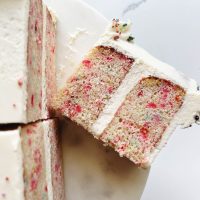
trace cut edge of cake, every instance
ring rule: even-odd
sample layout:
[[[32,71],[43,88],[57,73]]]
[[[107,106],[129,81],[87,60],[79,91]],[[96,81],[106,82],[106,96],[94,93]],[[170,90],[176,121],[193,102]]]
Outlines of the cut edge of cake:
[[[93,134],[94,137],[101,140],[101,136],[106,128],[114,118],[119,108],[125,100],[127,96],[136,85],[140,81],[145,78],[154,77],[167,81],[182,88],[184,92],[184,102],[171,119],[158,144],[152,153],[145,161],[137,164],[145,168],[150,165],[160,150],[164,145],[173,131],[178,125],[185,126],[190,125],[196,121],[194,115],[199,115],[198,104],[200,97],[200,92],[197,91],[198,85],[193,79],[189,79],[169,65],[166,64],[156,59],[140,47],[133,43],[134,38],[131,36],[130,29],[130,23],[122,23],[117,20],[113,20],[112,24],[108,26],[106,33],[100,39],[95,46],[83,60],[78,70],[68,81],[66,85],[57,95],[54,100],[52,107],[58,114],[69,118]],[[99,48],[114,49],[114,52],[122,55],[126,58],[134,61],[121,81],[118,87],[110,95],[100,112],[97,112],[97,118],[92,123],[84,112],[84,104],[79,104],[83,98],[89,99],[92,103],[93,107],[91,107],[88,116],[97,110],[92,101],[92,92],[88,96],[81,92],[84,90],[83,83],[87,82],[87,79],[94,82],[95,79],[102,81],[101,74],[103,69],[98,71],[97,76],[93,64],[93,55],[95,58],[95,50]],[[100,87],[101,82],[98,83],[95,88],[102,95],[105,90]],[[101,68],[101,57],[100,55],[100,60],[97,67]],[[91,70],[89,73],[84,71],[84,68]],[[107,53],[108,60],[106,61],[109,63],[111,59]],[[92,86],[90,85],[86,91],[91,90]],[[184,118],[180,117],[184,112]],[[110,71],[104,73],[110,74]],[[87,77],[91,76],[91,80]],[[73,111],[73,115],[69,114]],[[87,102],[85,99],[83,102]]]

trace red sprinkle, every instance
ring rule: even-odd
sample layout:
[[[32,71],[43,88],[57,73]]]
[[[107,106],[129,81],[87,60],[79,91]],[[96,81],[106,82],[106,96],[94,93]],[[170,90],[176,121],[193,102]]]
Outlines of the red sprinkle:
[[[139,91],[137,95],[138,97],[143,96],[143,91],[141,91],[143,90]]]
[[[108,91],[110,95],[113,91],[113,87],[109,87],[108,90]]]
[[[83,60],[82,63],[86,68],[90,69],[92,66],[92,64],[90,60]]]
[[[157,108],[157,105],[155,103],[151,102],[152,103],[148,103],[146,107],[148,108],[152,108],[153,109]]]
[[[112,61],[114,59],[111,57],[106,57],[107,62],[108,61]]]
[[[140,131],[141,135],[144,140],[146,140],[148,137],[149,130],[147,128],[143,127],[140,129]]]
[[[84,88],[84,90],[87,91],[91,90],[92,86],[88,84],[89,85],[85,85]]]
[[[36,149],[34,152],[34,161],[37,163],[41,163],[41,157],[42,157],[40,152],[39,149]]]
[[[26,132],[28,135],[32,134],[32,130],[28,128],[26,131]]]
[[[45,192],[48,192],[48,189],[46,184],[45,188]]]
[[[161,108],[165,108],[167,106],[164,104],[160,104],[160,105]]]
[[[39,31],[38,30],[38,20],[36,20],[35,23],[35,32]]]
[[[59,170],[59,164],[55,164],[55,172],[58,172]]]
[[[31,188],[31,191],[35,190],[37,187],[37,181],[33,179],[32,181],[31,179],[31,186],[30,184]]]
[[[18,86],[21,87],[23,86],[23,81],[24,80],[20,79],[18,81]]]
[[[75,109],[76,111],[76,112],[80,113],[82,110],[80,105],[76,105]]]
[[[30,57],[28,62],[30,66],[31,64],[32,66],[32,59]]]
[[[167,88],[163,88],[162,92],[163,90],[163,93],[169,93],[171,91]]]
[[[34,107],[34,95],[32,95],[31,98],[31,106]]]

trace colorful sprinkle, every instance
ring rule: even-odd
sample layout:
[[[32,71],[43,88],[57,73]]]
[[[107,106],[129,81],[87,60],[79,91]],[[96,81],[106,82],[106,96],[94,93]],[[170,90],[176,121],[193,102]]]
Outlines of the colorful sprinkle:
[[[20,79],[18,81],[18,86],[21,87],[23,86],[23,81],[24,80]]]
[[[45,192],[48,192],[48,189],[46,184],[44,191],[45,189]]]
[[[28,135],[32,134],[32,130],[28,128],[27,128],[26,132]]]
[[[157,108],[157,105],[155,103],[151,102],[152,103],[148,103],[146,107],[148,108],[152,108],[153,109]]]
[[[35,190],[37,188],[37,184],[38,184],[36,180],[32,179],[34,180],[31,180],[30,187],[31,187],[31,191]]]
[[[77,105],[75,106],[76,112],[80,113],[82,110],[80,105]]]
[[[140,129],[140,133],[143,139],[146,140],[148,137],[149,130],[147,128],[143,127]]]
[[[92,66],[92,65],[91,61],[86,59],[87,60],[83,60],[82,63],[86,68],[90,69]]]
[[[32,95],[31,98],[31,106],[34,107],[34,95]]]

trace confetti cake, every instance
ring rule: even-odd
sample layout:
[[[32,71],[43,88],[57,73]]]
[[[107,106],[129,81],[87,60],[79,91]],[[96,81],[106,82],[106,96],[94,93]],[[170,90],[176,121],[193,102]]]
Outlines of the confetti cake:
[[[130,33],[130,23],[122,23],[118,20],[114,20],[105,33],[92,50],[85,56],[76,72],[67,82],[64,88],[59,91],[56,96],[52,105],[53,110],[59,114],[68,118],[87,129],[92,134],[106,145],[113,147],[120,155],[128,158],[136,164],[143,167],[149,166],[152,162],[155,156],[163,146],[176,126],[180,124],[185,127],[189,126],[194,122],[199,122],[199,116],[198,103],[200,96],[197,85],[195,81],[187,78],[172,67],[154,58],[134,43],[134,38]]]
[[[47,119],[50,115],[48,108],[51,98],[55,90],[55,35],[56,31],[55,18],[52,14],[42,2],[42,0],[2,0],[0,3],[0,58],[1,56],[0,65],[0,91],[6,91],[6,95],[0,95],[0,108],[1,112],[0,119],[0,124],[13,123],[23,123],[32,122],[41,119]]]
[[[0,156],[3,161],[1,164],[0,177],[0,199],[19,200],[34,200],[38,199],[47,200],[64,200],[64,186],[63,177],[60,139],[58,135],[57,124],[57,120],[46,120],[48,121],[38,122],[27,125],[9,130],[4,131],[0,130],[0,137],[1,151]]]

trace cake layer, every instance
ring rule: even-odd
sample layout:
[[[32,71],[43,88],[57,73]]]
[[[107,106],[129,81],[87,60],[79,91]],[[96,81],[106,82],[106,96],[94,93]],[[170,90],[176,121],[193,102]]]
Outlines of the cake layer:
[[[136,164],[145,166],[150,163],[149,159],[151,154],[159,145],[160,141],[161,141],[165,131],[170,124],[171,121],[182,105],[184,100],[185,94],[184,89],[165,80],[153,77],[149,77],[141,80],[132,90],[127,96],[125,100],[119,108],[111,122],[105,130],[100,139],[107,144],[111,146],[122,156],[126,156]]]
[[[6,154],[9,159],[5,159],[4,162],[5,167],[0,168],[1,181],[0,184],[0,190],[5,198],[11,200],[21,200],[25,199],[28,200],[43,199],[60,200],[64,200],[64,185],[62,167],[61,145],[59,143],[60,141],[57,128],[57,120],[48,120],[46,121],[29,124],[15,130],[8,131],[4,131],[0,132],[0,143],[2,143],[3,148],[1,152],[4,152],[4,158]]]
[[[119,86],[121,82],[130,69],[134,61],[134,60],[127,57],[120,53],[119,53],[112,48],[99,46],[93,49],[85,58],[82,62],[80,67],[77,72],[67,83],[66,89],[60,91],[58,96],[55,105],[60,111],[64,115],[74,120],[78,123],[84,126],[85,128],[90,129],[92,125],[98,117],[101,112],[108,101]]]
[[[54,58],[55,54],[55,20],[53,20],[45,6],[41,0],[10,0],[6,1],[0,1],[0,8],[0,55],[1,59],[0,64],[0,91],[6,91],[6,95],[0,94],[0,108],[1,112],[0,119],[0,124],[11,123],[23,123],[32,122],[49,116],[48,103],[52,93],[55,91],[55,84],[50,84],[51,80],[53,83],[55,80]],[[51,58],[49,55],[49,46],[53,47],[51,51]]]

